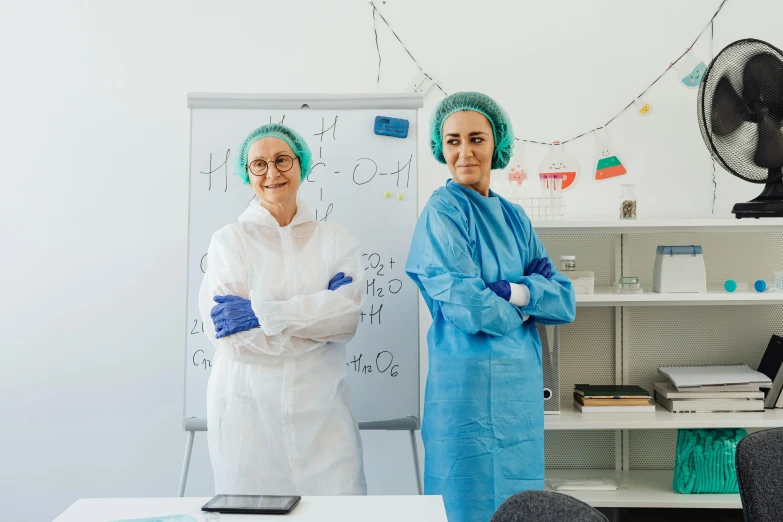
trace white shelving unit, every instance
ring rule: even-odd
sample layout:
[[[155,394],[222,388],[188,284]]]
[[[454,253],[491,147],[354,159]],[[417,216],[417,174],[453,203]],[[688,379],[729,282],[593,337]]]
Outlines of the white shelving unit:
[[[672,233],[689,232],[712,233],[739,232],[783,232],[783,218],[771,218],[769,219],[683,219],[661,220],[627,220],[583,221],[537,221],[532,223],[539,235],[562,234],[619,234],[642,233]]]
[[[679,306],[746,305],[758,305],[783,304],[783,291],[769,290],[761,293],[753,291],[746,291],[730,293],[717,286],[710,285],[706,294],[664,294],[656,293],[649,289],[640,294],[618,294],[608,287],[598,287],[594,289],[595,293],[591,295],[577,295],[577,306]]]
[[[629,470],[629,436],[637,430],[665,430],[707,428],[742,428],[751,429],[783,427],[783,410],[767,410],[763,412],[729,413],[672,413],[657,404],[655,413],[597,413],[583,414],[574,408],[570,389],[561,389],[562,402],[560,415],[545,415],[545,431],[561,433],[598,430],[614,435],[616,470],[596,469],[547,469],[547,478],[617,478],[624,486],[618,491],[576,491],[569,494],[596,507],[613,508],[741,508],[739,495],[682,495],[672,492],[672,470]],[[690,241],[705,234],[729,234],[736,239],[737,233],[766,235],[751,235],[749,240],[769,238],[770,233],[783,233],[783,219],[749,220],[725,219],[680,219],[648,221],[550,221],[534,223],[534,227],[546,244],[548,239],[572,249],[565,253],[577,254],[577,270],[594,269],[580,264],[580,248],[591,250],[594,260],[597,240],[572,236],[612,234],[615,241],[600,243],[615,245],[613,269],[609,274],[615,281],[620,275],[640,275],[636,273],[621,273],[630,245],[644,244],[645,251],[650,246],[642,241],[655,242],[660,238],[651,236],[648,240],[630,239],[633,234],[661,235],[688,234]],[[635,312],[627,307],[691,307],[749,305],[762,306],[783,304],[783,292],[769,291],[761,293],[751,291],[728,293],[719,285],[711,284],[706,294],[659,294],[646,287],[643,294],[618,294],[610,287],[596,287],[594,295],[577,295],[578,308],[614,307],[615,342],[614,365],[616,383],[628,383],[634,360],[624,352],[630,344],[630,331],[624,331],[627,319],[638,322],[639,314],[646,315],[645,311]],[[634,264],[627,262],[631,269],[646,271],[637,252]],[[585,362],[584,382],[590,382],[592,377],[587,368],[593,362]],[[561,360],[582,354],[570,354],[561,347]],[[736,274],[734,265],[720,269]],[[653,330],[644,330],[645,335],[655,335]],[[706,325],[695,324],[694,328],[710,328]],[[712,242],[724,241],[713,236]],[[703,310],[696,314],[710,314]],[[716,251],[714,260],[721,256]],[[650,367],[650,358],[644,362]],[[570,448],[561,446],[563,452]]]
[[[545,430],[583,430],[664,429],[729,428],[766,428],[783,427],[783,409],[772,409],[761,412],[701,413],[672,413],[657,403],[655,413],[580,413],[573,405],[573,401],[562,401],[560,415],[545,415]]]
[[[741,502],[738,494],[677,494],[672,490],[673,471],[636,471],[592,470],[553,470],[547,472],[546,478],[605,478],[612,479],[622,485],[622,489],[614,491],[572,491],[568,494],[595,507],[608,508],[706,508],[741,509]]]

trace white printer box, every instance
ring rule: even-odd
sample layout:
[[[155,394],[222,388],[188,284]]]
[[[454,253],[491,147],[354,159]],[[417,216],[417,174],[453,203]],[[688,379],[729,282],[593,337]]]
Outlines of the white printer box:
[[[654,266],[653,287],[654,292],[661,293],[706,293],[706,272],[702,247],[697,245],[687,246],[657,246],[656,257]]]

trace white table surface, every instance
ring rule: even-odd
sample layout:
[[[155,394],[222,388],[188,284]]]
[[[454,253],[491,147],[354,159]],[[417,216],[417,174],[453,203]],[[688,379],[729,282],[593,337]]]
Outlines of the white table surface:
[[[220,515],[220,522],[241,522],[270,521],[283,522],[288,520],[330,522],[447,522],[442,497],[430,495],[422,496],[404,496],[304,497],[289,515]],[[199,510],[211,497],[187,497],[183,498],[127,498],[79,499],[53,522],[105,522],[126,519],[173,515],[185,513],[202,522],[205,514]]]

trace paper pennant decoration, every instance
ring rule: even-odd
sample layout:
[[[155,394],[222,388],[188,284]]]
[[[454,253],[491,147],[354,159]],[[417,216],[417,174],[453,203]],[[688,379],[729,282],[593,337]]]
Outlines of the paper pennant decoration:
[[[511,182],[517,181],[516,182],[521,185],[526,178],[526,173],[524,169],[521,165],[522,164],[518,164],[514,167],[512,167],[508,175],[508,180]]]
[[[645,116],[651,111],[651,107],[649,103],[641,98],[639,98],[634,101],[634,105],[639,115]]]
[[[562,174],[563,178],[562,189],[566,189],[573,184],[577,176],[579,167],[575,158],[564,151],[562,146],[559,141],[553,143],[552,151],[542,162],[539,167],[539,173],[541,176],[553,174]]]
[[[677,74],[677,78],[681,84],[689,88],[698,88],[699,85],[707,68],[704,62],[695,56],[690,51],[673,66]]]
[[[616,154],[614,147],[606,130],[602,128],[596,131],[598,139],[599,154],[596,167],[595,180],[602,180],[626,174],[627,171]]]
[[[520,142],[515,149],[515,155],[509,163],[511,168],[508,174],[508,180],[511,182],[517,181],[520,186],[527,176],[524,167],[524,142]]]

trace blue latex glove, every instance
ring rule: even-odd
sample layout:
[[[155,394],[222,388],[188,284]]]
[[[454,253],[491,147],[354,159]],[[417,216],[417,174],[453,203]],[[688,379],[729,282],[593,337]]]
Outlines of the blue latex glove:
[[[553,276],[550,260],[546,257],[538,259],[533,259],[525,272],[525,276],[529,276],[534,274],[538,274],[547,279],[551,279]]]
[[[212,299],[218,304],[211,310],[211,316],[215,329],[217,339],[255,328],[259,326],[259,322],[252,309],[250,300],[231,295],[225,296],[216,296]]]
[[[329,282],[328,286],[328,290],[333,291],[339,288],[352,282],[353,280],[351,276],[347,276],[347,278],[343,272],[338,272]]]
[[[486,286],[496,294],[507,301],[509,301],[511,294],[511,288],[509,282],[505,280],[502,280],[497,282],[491,283],[487,283]]]

